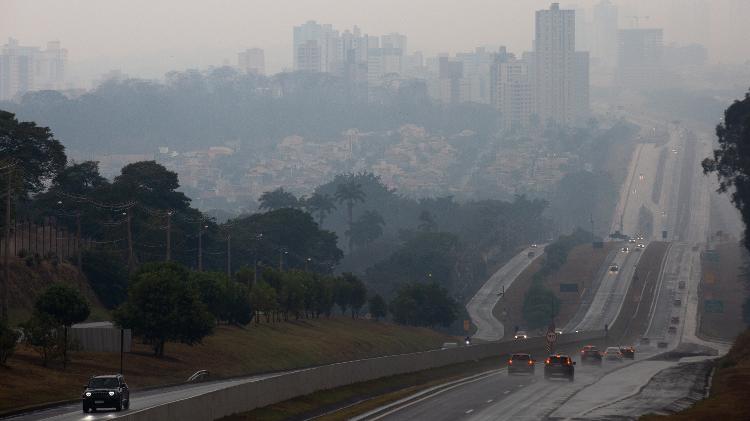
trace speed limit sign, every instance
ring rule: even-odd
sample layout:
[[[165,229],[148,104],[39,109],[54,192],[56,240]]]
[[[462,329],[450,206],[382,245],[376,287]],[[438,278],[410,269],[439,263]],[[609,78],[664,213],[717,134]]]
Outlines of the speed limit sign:
[[[549,331],[546,335],[546,339],[548,343],[552,343],[556,342],[557,336],[555,332],[553,331]]]

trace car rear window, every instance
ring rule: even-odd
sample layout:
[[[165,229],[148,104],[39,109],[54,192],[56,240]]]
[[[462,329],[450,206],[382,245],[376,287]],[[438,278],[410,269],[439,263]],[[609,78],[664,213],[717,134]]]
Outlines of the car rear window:
[[[566,364],[568,361],[568,357],[554,356],[550,356],[550,362],[553,364]]]
[[[512,358],[514,360],[529,360],[529,355],[523,354],[515,354],[517,355],[513,355]]]

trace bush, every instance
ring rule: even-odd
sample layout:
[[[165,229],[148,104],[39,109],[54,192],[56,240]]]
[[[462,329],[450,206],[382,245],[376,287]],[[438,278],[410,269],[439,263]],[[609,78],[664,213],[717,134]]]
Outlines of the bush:
[[[384,299],[378,294],[373,295],[375,296],[370,297],[368,304],[371,317],[375,318],[375,321],[386,317],[387,313],[387,306]]]
[[[18,341],[19,335],[16,331],[8,327],[4,322],[0,320],[0,365],[6,365],[7,360],[14,353],[17,341]]]

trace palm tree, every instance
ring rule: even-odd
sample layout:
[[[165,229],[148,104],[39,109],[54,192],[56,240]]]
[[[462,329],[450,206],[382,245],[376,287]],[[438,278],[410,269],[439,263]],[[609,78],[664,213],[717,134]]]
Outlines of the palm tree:
[[[264,192],[259,199],[260,204],[259,208],[263,210],[270,211],[285,208],[298,208],[300,204],[298,199],[292,193],[288,192],[283,188],[279,188],[275,190]]]
[[[370,244],[378,238],[382,236],[385,222],[382,216],[377,211],[369,210],[363,213],[354,223],[349,234],[352,241],[354,243],[358,246]]]
[[[336,208],[333,198],[327,194],[322,194],[315,192],[312,196],[301,201],[303,207],[310,213],[316,216],[318,221],[318,224],[321,228],[325,218]]]
[[[349,228],[347,233],[348,239],[348,249],[350,253],[352,250],[352,235],[351,237],[353,222],[353,209],[357,201],[358,202],[364,202],[366,196],[362,189],[361,184],[357,183],[351,176],[348,180],[338,184],[336,189],[335,198],[339,203],[346,203],[348,215],[348,226]]]

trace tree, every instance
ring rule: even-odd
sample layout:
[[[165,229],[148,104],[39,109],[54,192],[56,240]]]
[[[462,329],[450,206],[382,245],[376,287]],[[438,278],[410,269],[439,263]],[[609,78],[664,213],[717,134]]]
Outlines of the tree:
[[[17,341],[18,341],[19,335],[16,331],[8,327],[4,321],[0,319],[0,366],[5,366],[9,357],[14,353]]]
[[[433,217],[431,213],[427,210],[420,211],[418,230],[424,232],[432,232],[437,231],[438,226]]]
[[[351,309],[351,315],[353,319],[358,313],[367,300],[367,291],[366,287],[362,281],[351,273],[344,273],[342,276],[342,281],[348,284],[347,292],[348,294],[348,304]]]
[[[82,322],[87,319],[90,313],[90,308],[88,303],[83,297],[78,290],[66,285],[60,284],[54,284],[48,288],[36,299],[35,306],[36,312],[48,316],[59,325],[63,325],[63,365],[66,366],[67,362],[68,336],[68,330],[73,324]]]
[[[458,318],[458,303],[449,295],[447,290],[435,282],[426,284],[418,283],[409,283],[402,285],[390,305],[390,310],[396,322],[402,324],[432,327],[439,325],[447,327]]]
[[[259,209],[269,211],[286,208],[297,208],[301,205],[299,199],[291,193],[286,191],[284,188],[277,188],[276,190],[264,192],[259,199],[260,204]]]
[[[368,245],[378,238],[382,236],[385,222],[382,216],[377,211],[369,210],[361,215],[353,224],[349,233],[352,242],[358,246]]]
[[[85,161],[80,163],[73,162],[58,172],[51,183],[50,190],[57,193],[65,193],[75,195],[89,195],[104,187],[109,185],[108,180],[100,175],[98,162],[92,161]]]
[[[731,191],[731,199],[735,206],[739,210],[745,225],[744,243],[746,248],[750,249],[750,114],[750,92],[748,92],[743,100],[734,102],[724,113],[724,122],[716,127],[716,133],[718,138],[719,148],[713,151],[713,158],[706,158],[702,163],[705,174],[716,173],[719,183],[718,192],[723,193]]]
[[[384,299],[378,294],[374,294],[368,301],[368,305],[371,316],[375,318],[376,321],[386,317],[387,313],[387,305]]]
[[[12,157],[16,167],[14,173],[16,192],[25,199],[29,194],[37,193],[45,189],[45,182],[54,178],[57,173],[64,168],[66,161],[63,145],[53,137],[53,133],[49,128],[38,126],[33,122],[19,122],[12,113],[0,110],[0,157]],[[0,175],[0,180],[6,180],[7,171],[3,171]]]
[[[246,252],[237,254],[232,261],[240,265],[246,265],[252,269],[256,261],[274,265],[278,262],[280,250],[288,252],[286,259],[286,266],[292,268],[301,268],[308,266],[309,270],[327,273],[338,263],[343,254],[338,248],[336,235],[329,231],[323,230],[316,224],[311,215],[298,209],[284,208],[236,219],[231,224],[232,239],[235,244],[244,245]]]
[[[339,203],[345,203],[347,207],[348,227],[349,244],[348,251],[352,252],[353,241],[352,237],[353,229],[353,209],[356,203],[365,201],[365,194],[362,190],[361,184],[357,183],[351,175],[348,180],[344,181],[337,185],[336,189],[335,198]]]
[[[22,330],[25,343],[36,351],[42,359],[42,364],[46,367],[50,360],[58,356],[60,352],[59,333],[60,325],[49,315],[35,311],[29,319],[20,326]]]
[[[346,314],[346,309],[350,306],[351,302],[351,296],[352,292],[350,283],[346,281],[343,277],[339,277],[335,279],[333,290],[333,300],[336,305],[340,308],[342,315]]]
[[[134,274],[128,289],[128,299],[114,314],[114,319],[119,326],[132,329],[152,345],[155,356],[163,357],[166,342],[179,342],[191,345],[198,343],[213,330],[214,319],[200,299],[198,291],[190,281],[187,269],[176,263],[150,263],[144,265]]]
[[[84,250],[82,257],[82,269],[92,288],[102,303],[109,309],[114,309],[124,301],[127,296],[127,291],[128,277],[127,268],[120,254],[116,252],[105,250],[94,250]]]
[[[114,198],[137,201],[142,205],[157,209],[185,210],[189,208],[190,199],[183,193],[176,190],[180,187],[177,173],[168,170],[162,165],[154,161],[141,161],[126,165],[121,170],[121,174],[115,177],[112,187],[112,194]]]
[[[323,194],[315,192],[312,196],[302,201],[304,209],[317,217],[318,226],[322,227],[324,220],[336,207],[332,197],[327,194]]]
[[[261,280],[253,286],[250,292],[250,302],[253,309],[258,312],[262,312],[265,316],[267,324],[270,322],[271,313],[277,309],[277,303],[276,290],[267,283]],[[260,321],[259,315],[256,315],[256,324]]]

